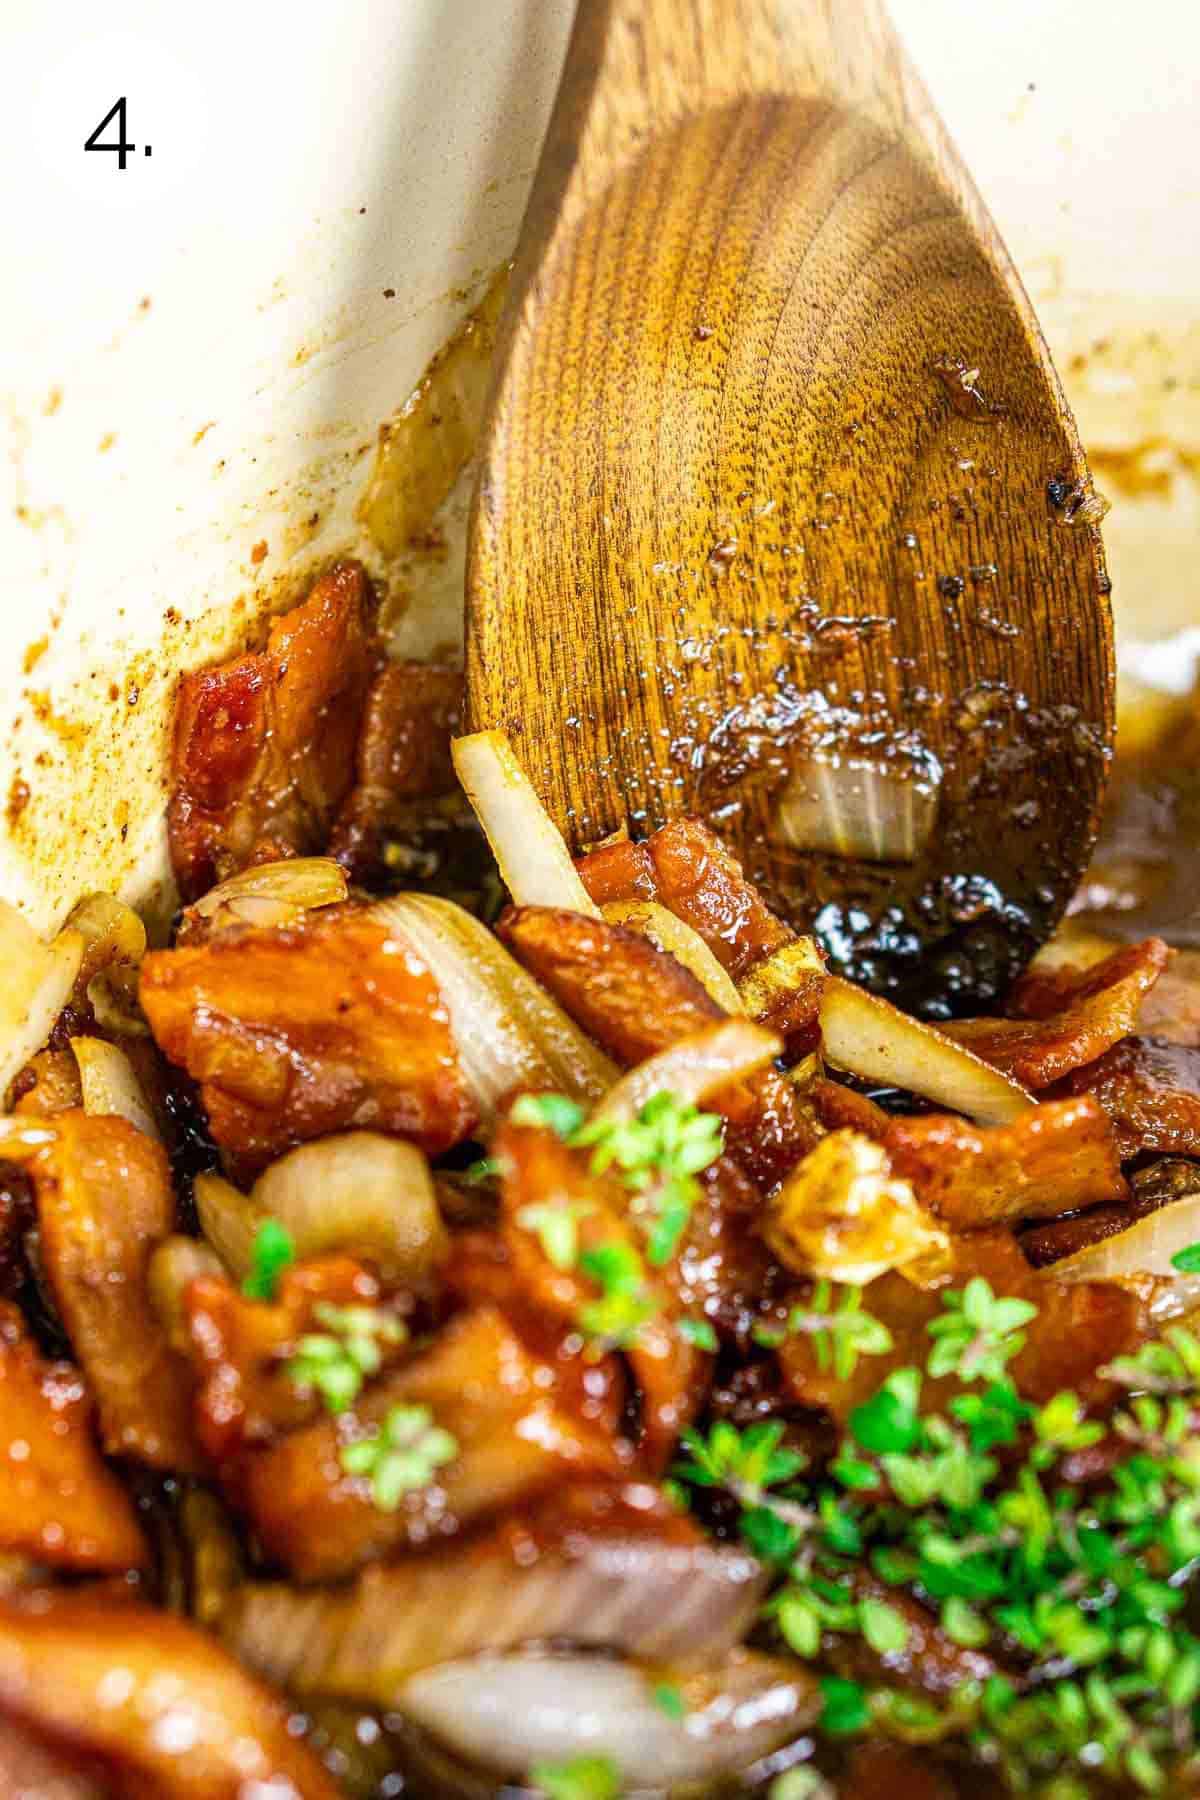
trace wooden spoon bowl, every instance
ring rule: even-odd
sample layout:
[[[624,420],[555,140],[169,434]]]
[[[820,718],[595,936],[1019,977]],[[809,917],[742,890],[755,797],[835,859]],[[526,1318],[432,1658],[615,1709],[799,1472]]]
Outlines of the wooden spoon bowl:
[[[577,848],[623,826],[639,834],[684,811],[707,816],[797,923],[815,924],[841,969],[936,1015],[972,1007],[1000,991],[1056,921],[1088,858],[1112,736],[1112,628],[1093,496],[1076,433],[1023,289],[922,90],[876,5],[829,0],[582,0],[528,213],[501,343],[475,508],[468,579],[468,694],[473,727],[504,725],[547,805]]]

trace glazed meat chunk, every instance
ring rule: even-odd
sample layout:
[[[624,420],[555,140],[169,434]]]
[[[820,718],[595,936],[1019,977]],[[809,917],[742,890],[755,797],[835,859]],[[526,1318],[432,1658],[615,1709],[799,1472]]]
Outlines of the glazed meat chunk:
[[[320,849],[336,811],[354,780],[354,759],[367,689],[379,659],[373,634],[375,604],[365,572],[356,563],[339,564],[315,584],[304,603],[273,623],[265,650],[183,677],[176,702],[168,813],[169,842],[175,876],[185,902],[194,900],[219,881],[254,863]]]

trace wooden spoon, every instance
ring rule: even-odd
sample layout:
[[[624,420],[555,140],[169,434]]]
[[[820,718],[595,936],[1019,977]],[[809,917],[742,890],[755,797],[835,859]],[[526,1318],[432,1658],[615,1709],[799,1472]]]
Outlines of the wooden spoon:
[[[797,923],[815,922],[839,968],[935,1015],[972,1008],[1000,991],[1057,920],[1089,854],[1111,741],[1114,679],[1111,621],[1094,496],[1077,435],[1027,298],[984,208],[875,0],[582,0],[526,217],[499,352],[473,520],[468,582],[468,697],[473,727],[504,725],[546,803],[577,849],[624,825],[637,835],[684,811],[707,816]]]

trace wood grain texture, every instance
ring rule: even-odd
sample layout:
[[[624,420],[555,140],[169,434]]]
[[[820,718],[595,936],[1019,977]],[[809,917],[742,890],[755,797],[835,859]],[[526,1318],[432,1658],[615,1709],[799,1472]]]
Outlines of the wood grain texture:
[[[1086,860],[1112,737],[1113,662],[1106,578],[1080,444],[1027,300],[978,198],[874,0],[582,0],[530,205],[504,323],[474,514],[468,577],[468,689],[472,728],[504,725],[543,798],[577,847],[625,823],[637,834],[684,810],[709,817],[798,922],[816,921],[839,966],[935,1013],[974,1005],[1004,984],[1057,917]],[[796,848],[785,836],[830,762],[868,770],[875,808],[907,819],[916,858],[882,864]]]

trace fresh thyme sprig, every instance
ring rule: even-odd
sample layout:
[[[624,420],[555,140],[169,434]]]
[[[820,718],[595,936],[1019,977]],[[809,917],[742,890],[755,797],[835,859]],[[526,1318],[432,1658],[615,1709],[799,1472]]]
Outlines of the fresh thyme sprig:
[[[305,1334],[298,1342],[295,1355],[285,1364],[285,1373],[294,1387],[315,1391],[329,1411],[336,1414],[346,1411],[358,1396],[366,1380],[381,1369],[385,1348],[402,1344],[407,1334],[402,1321],[376,1307],[360,1305],[340,1307],[322,1301],[313,1308],[314,1321],[326,1327],[325,1332]]]
[[[451,1433],[436,1425],[430,1407],[393,1405],[381,1425],[363,1437],[341,1447],[340,1461],[345,1473],[368,1480],[373,1504],[382,1512],[395,1512],[406,1494],[429,1487],[439,1469],[454,1460],[460,1446]]]
[[[720,1156],[723,1145],[723,1123],[719,1115],[704,1112],[665,1090],[651,1097],[631,1122],[606,1119],[586,1120],[582,1107],[562,1094],[521,1095],[514,1104],[509,1117],[516,1125],[533,1125],[552,1130],[570,1146],[591,1150],[590,1167],[595,1174],[616,1168],[633,1197],[632,1210],[647,1236],[647,1258],[653,1268],[667,1264],[679,1245],[700,1190],[697,1177]]]
[[[772,1624],[797,1655],[817,1659],[837,1637],[860,1636],[882,1658],[905,1648],[912,1618],[932,1608],[947,1639],[1022,1668],[1021,1681],[967,1682],[945,1716],[909,1696],[828,1675],[821,1729],[836,1736],[860,1730],[873,1718],[925,1741],[947,1731],[965,1732],[1020,1792],[1054,1777],[1070,1800],[1098,1775],[1157,1793],[1200,1743],[1200,1641],[1185,1620],[1188,1581],[1200,1558],[1200,1338],[1180,1327],[1105,1372],[1130,1392],[1106,1422],[1090,1416],[1081,1396],[1065,1391],[1036,1408],[1022,1399],[1008,1371],[1036,1309],[977,1282],[943,1297],[924,1367],[896,1368],[850,1416],[834,1459],[817,1474],[786,1443],[781,1426],[738,1429],[724,1420],[685,1439],[690,1456],[674,1473],[691,1486],[720,1487],[740,1503],[742,1536],[787,1575],[767,1607]],[[1106,1453],[1089,1485],[1073,1488],[1062,1479],[1066,1459],[1094,1449]],[[961,1386],[941,1412],[923,1400],[924,1383],[950,1379]]]
[[[275,1298],[280,1274],[295,1261],[295,1247],[293,1237],[278,1220],[269,1217],[259,1226],[253,1243],[251,1267],[242,1284],[242,1291],[247,1298],[268,1303]]]
[[[888,1326],[863,1310],[863,1290],[858,1286],[837,1287],[827,1279],[817,1280],[808,1303],[792,1307],[784,1326],[758,1326],[752,1335],[762,1347],[775,1347],[791,1335],[811,1335],[813,1350],[819,1370],[832,1370],[838,1380],[849,1380],[861,1355],[886,1354],[894,1345]]]

